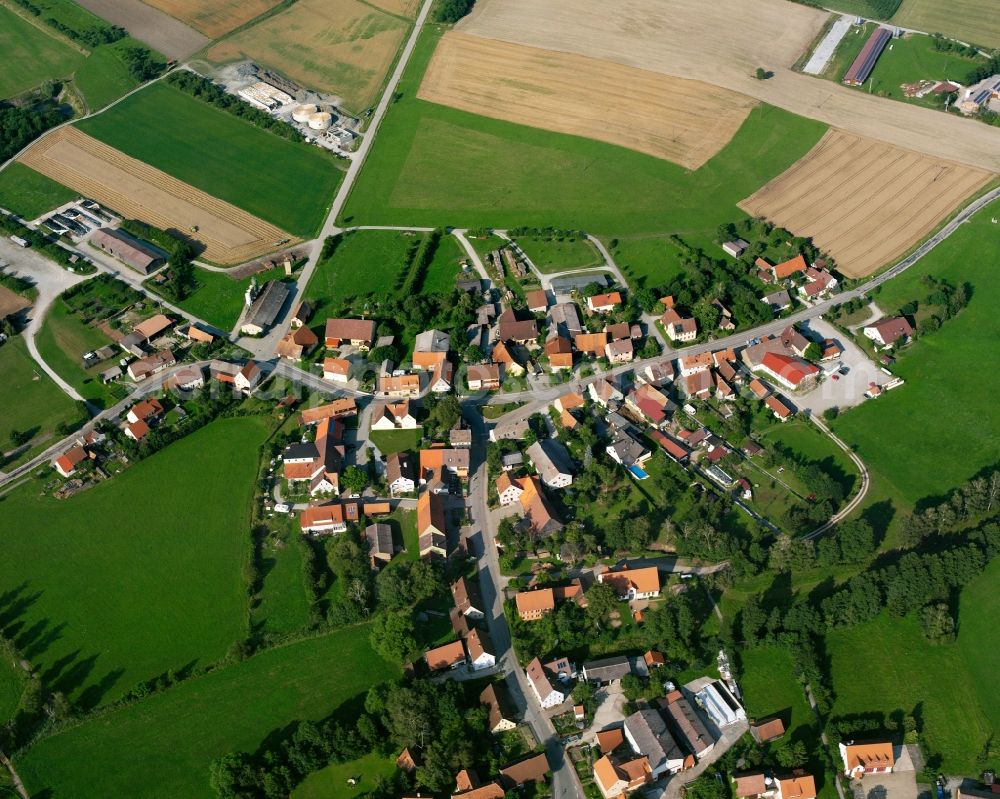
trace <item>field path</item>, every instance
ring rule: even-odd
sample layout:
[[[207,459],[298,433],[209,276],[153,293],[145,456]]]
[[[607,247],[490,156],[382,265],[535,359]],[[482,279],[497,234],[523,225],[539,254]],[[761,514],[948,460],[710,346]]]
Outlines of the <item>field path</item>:
[[[826,522],[807,534],[803,538],[814,539],[834,526],[840,521],[853,513],[860,505],[866,496],[870,487],[870,475],[866,466],[856,453],[829,429],[823,421],[816,415],[809,417],[813,423],[833,441],[836,446],[846,453],[858,469],[861,477],[861,485],[858,493]]]
[[[479,0],[472,13],[455,27],[463,33],[541,48],[583,55],[716,85],[847,131],[933,156],[1000,173],[1000,128],[876,96],[792,71],[791,67],[819,33],[829,14],[782,0],[717,0],[709,5],[700,0],[653,0],[612,4],[600,0]],[[759,66],[775,73],[768,80],[757,80],[753,75]]]

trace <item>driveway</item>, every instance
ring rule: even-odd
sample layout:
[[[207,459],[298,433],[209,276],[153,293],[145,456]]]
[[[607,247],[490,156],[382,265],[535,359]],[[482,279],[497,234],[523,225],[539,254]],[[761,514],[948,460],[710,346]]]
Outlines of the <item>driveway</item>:
[[[827,369],[839,364],[850,369],[846,375],[838,375],[837,381],[827,376],[811,391],[802,395],[795,394],[793,401],[799,409],[807,409],[818,415],[832,407],[844,409],[858,405],[866,400],[864,395],[872,382],[885,383],[889,379],[860,347],[825,320],[816,317],[804,324],[819,337],[835,339],[844,350],[839,360],[823,366]]]
[[[870,775],[861,780],[852,780],[851,785],[854,799],[917,799],[918,791],[915,772],[911,770],[886,774],[878,774]]]

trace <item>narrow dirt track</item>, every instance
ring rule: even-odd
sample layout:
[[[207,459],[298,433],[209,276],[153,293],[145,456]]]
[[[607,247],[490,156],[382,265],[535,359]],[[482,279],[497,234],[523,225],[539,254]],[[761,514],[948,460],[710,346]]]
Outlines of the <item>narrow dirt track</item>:
[[[793,72],[789,68],[815,38],[828,15],[824,12],[780,0],[713,0],[624,0],[617,4],[600,0],[479,0],[473,12],[456,27],[464,33],[592,57],[721,86],[861,136],[1000,173],[1000,128],[852,90],[834,83]],[[769,80],[757,80],[753,74],[758,66],[775,72]]]

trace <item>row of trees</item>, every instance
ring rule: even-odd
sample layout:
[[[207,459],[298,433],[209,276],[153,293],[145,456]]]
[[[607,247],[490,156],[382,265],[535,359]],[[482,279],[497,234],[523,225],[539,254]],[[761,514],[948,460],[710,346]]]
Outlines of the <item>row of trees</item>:
[[[903,304],[898,311],[898,315],[913,318],[921,307],[934,309],[919,324],[917,330],[920,335],[936,331],[947,321],[951,319],[966,307],[971,297],[972,289],[968,283],[955,286],[942,279],[937,279],[930,275],[926,275],[921,278],[921,283],[927,291],[923,300],[916,299]]]
[[[170,84],[189,94],[275,135],[293,141],[303,141],[303,135],[293,126],[251,105],[235,95],[229,93],[211,81],[187,70],[177,70],[166,78]]]
[[[120,26],[105,24],[98,20],[98,24],[94,24],[79,30],[68,26],[51,16],[43,17],[44,22],[70,39],[91,48],[115,42],[120,40],[128,35],[126,30]],[[44,10],[28,0],[14,0],[18,5],[33,15],[41,18]]]

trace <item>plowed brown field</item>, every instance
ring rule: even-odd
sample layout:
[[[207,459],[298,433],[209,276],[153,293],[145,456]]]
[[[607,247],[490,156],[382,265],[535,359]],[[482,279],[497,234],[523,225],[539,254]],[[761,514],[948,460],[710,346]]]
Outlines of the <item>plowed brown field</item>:
[[[193,27],[211,39],[217,38],[252,20],[277,5],[280,0],[143,0],[148,4]]]
[[[791,66],[820,32],[828,13],[784,0],[581,0],[478,0],[473,11],[455,27],[462,33],[579,55],[713,84],[850,132],[934,156],[1000,172],[1000,129],[948,114],[868,94],[792,71]],[[758,66],[775,73],[767,80],[754,79]]]
[[[123,153],[71,127],[64,127],[45,137],[19,159],[33,169],[130,218],[135,218],[162,229],[175,229],[205,245],[204,257],[217,263],[236,264],[270,252],[298,240],[275,226]]]
[[[613,143],[696,169],[728,143],[757,102],[751,98],[701,82],[686,80],[588,57],[525,46],[451,31],[441,38],[417,95],[422,99],[503,120]]]
[[[811,237],[818,246],[835,257],[839,271],[850,277],[864,277],[899,257],[932,232],[943,219],[995,176],[991,173],[833,129],[805,156],[738,206],[751,215],[765,217],[796,234]]]

